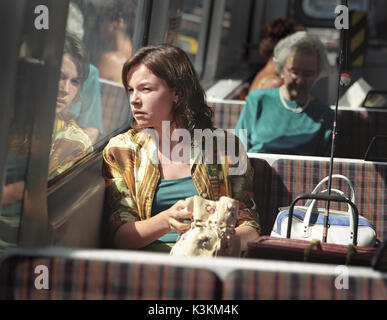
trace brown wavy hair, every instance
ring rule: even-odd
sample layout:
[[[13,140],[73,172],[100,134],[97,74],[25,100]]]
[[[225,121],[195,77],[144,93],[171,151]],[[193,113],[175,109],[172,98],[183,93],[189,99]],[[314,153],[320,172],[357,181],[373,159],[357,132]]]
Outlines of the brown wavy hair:
[[[180,127],[187,129],[192,135],[194,129],[204,129],[208,128],[213,129],[212,119],[213,111],[207,104],[205,100],[205,93],[201,85],[195,70],[187,54],[181,49],[175,46],[168,44],[164,44],[157,46],[150,46],[141,48],[124,64],[122,72],[122,82],[128,95],[128,74],[133,67],[143,63],[154,75],[164,80],[171,89],[175,89],[179,98],[177,103],[173,107],[174,117]]]
[[[298,31],[305,30],[305,27],[299,24],[294,18],[290,17],[282,17],[284,18],[279,18],[269,23],[262,25],[261,30],[261,41],[259,47],[259,53],[266,61],[270,59],[273,54],[274,49],[276,45],[280,40],[293,33]]]

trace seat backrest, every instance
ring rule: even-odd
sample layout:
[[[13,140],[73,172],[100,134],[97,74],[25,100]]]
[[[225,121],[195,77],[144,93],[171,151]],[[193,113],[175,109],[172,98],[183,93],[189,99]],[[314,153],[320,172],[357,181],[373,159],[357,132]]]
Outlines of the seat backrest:
[[[364,300],[387,300],[387,285],[386,281],[382,276],[376,277],[354,277],[350,272],[348,279],[343,280],[345,275],[346,269],[335,269],[333,268],[324,272],[317,273],[307,272],[300,272],[269,270],[236,270],[230,273],[224,281],[223,290],[223,299],[230,300]],[[338,277],[341,271],[343,275],[343,279]]]
[[[10,256],[4,260],[1,269],[1,286],[3,290],[1,298],[6,299],[22,299],[67,300],[71,299],[78,300],[111,300],[118,300],[125,299],[129,300],[146,299],[169,300],[188,300],[195,299],[212,300],[221,298],[221,281],[214,272],[206,269],[158,264],[133,263],[120,261],[115,261],[111,259],[101,260],[55,256],[27,255],[20,254]],[[44,288],[45,281],[49,288]]]
[[[103,124],[103,136],[109,135],[117,129],[121,127],[126,123],[130,123],[130,116],[131,114],[127,96],[126,95],[124,87],[122,85],[111,83],[113,82],[102,79],[100,79],[101,102],[102,106]]]
[[[213,108],[214,113],[213,117],[214,127],[222,129],[235,129],[239,116],[242,110],[244,105],[244,101],[239,101],[233,102],[229,100],[225,102],[209,102],[209,106]]]
[[[377,236],[380,240],[383,240],[383,235],[387,230],[387,194],[386,190],[387,172],[387,163],[379,163],[360,161],[359,160],[349,161],[334,161],[333,173],[341,174],[349,178],[353,184],[356,197],[356,204],[360,214],[367,218],[376,228]],[[267,214],[266,221],[269,225],[273,225],[279,208],[289,206],[292,201],[299,195],[311,192],[321,179],[329,175],[329,158],[319,160],[297,159],[278,159],[272,164],[273,170],[271,188],[271,206],[270,210]],[[350,189],[343,184],[342,180],[333,179],[332,188],[340,189],[348,194]],[[345,210],[346,208],[344,204],[331,203],[331,208],[339,208]]]

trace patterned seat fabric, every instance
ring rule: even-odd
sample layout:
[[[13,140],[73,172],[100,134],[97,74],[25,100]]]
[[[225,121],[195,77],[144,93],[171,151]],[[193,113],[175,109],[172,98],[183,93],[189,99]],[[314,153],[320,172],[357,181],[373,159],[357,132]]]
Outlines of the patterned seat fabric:
[[[140,299],[177,300],[186,299],[184,300],[198,299],[209,300],[221,298],[221,281],[213,272],[205,269],[133,263],[52,257],[24,256],[11,256],[2,263],[2,286],[5,291],[2,298],[11,299],[73,300],[99,300],[120,299],[135,300]],[[37,289],[35,285],[43,284],[39,271],[35,274],[36,266],[46,266],[49,271],[48,289]]]
[[[225,129],[235,129],[236,124],[244,105],[242,104],[235,104],[215,103],[208,104],[213,108],[214,112],[213,120],[215,128]]]
[[[226,277],[223,288],[223,299],[234,300],[364,300],[387,300],[387,284],[383,278],[353,277],[349,276],[348,283],[337,281],[337,274],[318,274],[290,272],[247,270],[235,270]],[[334,285],[338,283],[338,288]]]
[[[365,217],[376,227],[377,237],[382,241],[387,230],[387,195],[386,191],[387,171],[387,164],[379,164],[368,162],[359,163],[343,162],[334,162],[333,172],[347,176],[353,184],[356,196],[356,204],[360,214]],[[273,170],[271,189],[271,208],[265,212],[266,216],[264,220],[272,226],[275,220],[279,207],[286,207],[299,195],[306,193],[310,193],[320,180],[329,174],[329,161],[307,160],[301,160],[279,159],[272,164]],[[337,188],[349,195],[349,188],[343,185],[343,181],[334,179],[332,184],[332,188]],[[345,204],[339,204],[331,202],[331,208],[339,208],[343,210],[347,208]],[[319,203],[318,206],[324,206],[324,203]],[[304,204],[301,200],[299,204]]]

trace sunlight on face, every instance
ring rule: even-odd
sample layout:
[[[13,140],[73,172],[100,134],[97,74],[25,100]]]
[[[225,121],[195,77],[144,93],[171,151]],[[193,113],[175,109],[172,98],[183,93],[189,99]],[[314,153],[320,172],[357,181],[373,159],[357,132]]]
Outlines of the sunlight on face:
[[[147,128],[152,127],[161,132],[161,127],[162,121],[174,121],[173,110],[173,104],[178,101],[178,97],[174,89],[170,88],[163,79],[156,77],[144,64],[140,64],[133,67],[128,74],[128,91],[132,113],[137,123],[137,125],[143,128]]]
[[[71,56],[67,53],[65,53],[62,59],[61,72],[58,89],[58,93],[56,103],[56,112],[58,113],[66,109],[72,105],[79,92],[81,84],[78,71],[76,65],[73,61]]]
[[[284,80],[284,85],[286,93],[285,95],[288,99],[296,102],[302,104],[306,102],[312,87],[316,80],[318,75],[318,56],[315,54],[307,54],[301,51],[292,50],[286,60],[285,65],[281,74]]]

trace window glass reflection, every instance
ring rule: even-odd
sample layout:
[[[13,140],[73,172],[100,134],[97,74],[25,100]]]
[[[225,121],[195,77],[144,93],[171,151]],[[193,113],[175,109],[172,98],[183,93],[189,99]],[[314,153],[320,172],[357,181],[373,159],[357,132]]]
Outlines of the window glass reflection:
[[[65,38],[64,51],[62,59],[56,104],[56,117],[54,125],[50,155],[48,178],[50,180],[54,178],[72,166],[78,160],[93,150],[92,145],[92,141],[86,131],[83,129],[73,120],[74,116],[69,111],[73,104],[81,100],[81,89],[89,75],[90,67],[84,48],[79,38],[73,34],[67,33]]]
[[[128,126],[131,120],[131,116],[126,95],[121,80],[121,72],[123,64],[132,54],[132,40],[135,29],[135,19],[138,0],[109,0],[105,1],[91,0],[74,0],[70,2],[66,30],[67,34],[77,40],[79,46],[84,53],[84,57],[80,57],[65,50],[62,62],[61,76],[58,87],[58,95],[56,103],[56,118],[50,155],[49,179],[56,177],[105,141],[111,136]],[[76,67],[71,74],[71,60]],[[84,67],[78,68],[79,60]]]
[[[178,41],[177,45],[185,51],[188,55],[193,63],[195,63],[195,59],[198,52],[200,29],[202,23],[203,15],[203,0],[199,0],[189,1],[185,0],[183,6],[183,11],[180,29],[178,37]]]
[[[5,179],[2,191],[2,204],[0,210],[0,258],[5,247],[16,246],[18,239],[18,234],[21,217],[23,210],[23,202],[26,186],[26,179],[30,154],[32,137],[32,124],[34,112],[34,104],[29,102],[33,94],[34,87],[30,85],[25,86],[19,86],[14,101],[14,116],[9,130],[7,158],[5,173]],[[20,58],[18,66],[18,70],[16,83],[30,83],[35,80],[37,64],[24,58]]]

